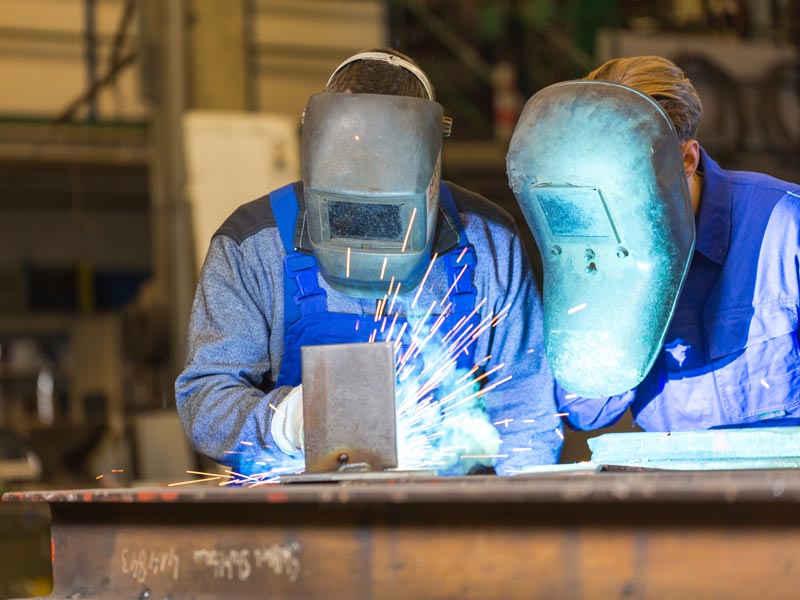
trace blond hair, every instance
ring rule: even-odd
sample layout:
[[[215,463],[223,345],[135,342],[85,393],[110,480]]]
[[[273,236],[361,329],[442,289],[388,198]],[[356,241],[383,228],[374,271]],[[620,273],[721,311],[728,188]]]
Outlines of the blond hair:
[[[682,143],[696,137],[702,114],[702,103],[693,85],[682,69],[670,60],[657,56],[640,56],[636,57],[611,59],[584,77],[585,80],[601,80],[626,85],[646,94],[658,102],[670,118]]]

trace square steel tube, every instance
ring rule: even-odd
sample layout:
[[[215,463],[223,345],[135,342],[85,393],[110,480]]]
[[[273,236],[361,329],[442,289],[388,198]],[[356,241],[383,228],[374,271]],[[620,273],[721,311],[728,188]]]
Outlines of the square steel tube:
[[[307,473],[322,473],[336,471],[343,467],[366,463],[372,471],[397,467],[397,455],[394,352],[392,342],[306,346],[301,349],[302,365],[305,459]]]

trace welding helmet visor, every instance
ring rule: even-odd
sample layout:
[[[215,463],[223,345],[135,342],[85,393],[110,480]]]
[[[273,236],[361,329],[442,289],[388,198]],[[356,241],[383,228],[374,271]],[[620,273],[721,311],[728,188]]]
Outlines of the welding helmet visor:
[[[628,391],[640,383],[650,369],[660,349],[691,260],[695,237],[694,220],[679,141],[670,118],[652,98],[626,86],[600,81],[572,81],[552,85],[538,92],[527,102],[510,143],[507,159],[508,180],[542,255],[544,275],[543,295],[546,354],[556,380],[568,391],[590,397],[602,397]]]
[[[309,240],[323,276],[336,291],[356,297],[383,297],[392,279],[408,292],[419,283],[429,262],[438,206],[441,149],[444,126],[442,106],[434,101],[411,97],[372,94],[323,93],[311,96],[304,115],[301,145],[303,179]]]

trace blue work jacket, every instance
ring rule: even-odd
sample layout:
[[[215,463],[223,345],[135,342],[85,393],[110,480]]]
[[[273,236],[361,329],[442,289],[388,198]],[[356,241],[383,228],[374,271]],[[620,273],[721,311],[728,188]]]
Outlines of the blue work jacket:
[[[635,422],[647,431],[701,430],[719,427],[793,425],[800,423],[800,346],[798,342],[798,310],[800,294],[800,186],[758,173],[723,170],[701,149],[700,171],[703,179],[701,202],[696,222],[697,238],[692,262],[661,352],[650,372],[636,389],[611,398],[589,399],[558,389],[559,405],[575,428],[594,429],[614,423],[630,406]]]

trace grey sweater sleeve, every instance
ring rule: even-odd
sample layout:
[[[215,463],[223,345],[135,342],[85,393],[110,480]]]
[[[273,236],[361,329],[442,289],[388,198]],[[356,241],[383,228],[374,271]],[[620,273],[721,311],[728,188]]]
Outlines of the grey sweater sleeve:
[[[213,460],[239,469],[244,461],[262,458],[273,462],[288,459],[277,448],[269,433],[271,413],[291,388],[285,387],[265,392],[274,365],[270,355],[271,318],[273,299],[272,284],[268,270],[260,272],[248,264],[241,243],[219,234],[212,240],[196,291],[189,328],[187,364],[176,382],[176,399],[178,411],[186,434],[195,450]]]

